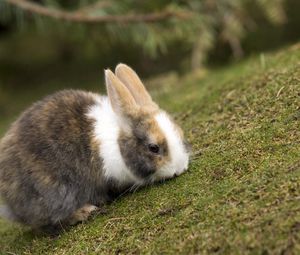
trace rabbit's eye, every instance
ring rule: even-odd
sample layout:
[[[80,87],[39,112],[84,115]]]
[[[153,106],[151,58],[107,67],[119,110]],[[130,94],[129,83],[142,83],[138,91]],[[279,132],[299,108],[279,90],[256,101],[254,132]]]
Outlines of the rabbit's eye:
[[[151,151],[153,153],[158,154],[159,152],[159,146],[155,144],[148,144],[148,148],[150,152]]]

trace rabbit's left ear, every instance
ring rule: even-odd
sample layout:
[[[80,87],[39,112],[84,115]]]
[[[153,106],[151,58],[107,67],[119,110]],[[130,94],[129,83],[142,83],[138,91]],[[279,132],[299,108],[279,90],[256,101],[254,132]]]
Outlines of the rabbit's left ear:
[[[113,109],[115,113],[121,117],[130,117],[134,116],[137,112],[139,108],[139,106],[137,105],[135,100],[125,85],[117,78],[113,72],[109,70],[105,70],[105,75],[107,92]]]
[[[153,102],[151,97],[149,93],[147,91],[142,82],[134,70],[128,66],[124,64],[118,64],[115,70],[116,75],[120,80],[128,89],[131,93],[135,100],[138,105],[142,107],[149,107],[153,109],[158,109],[158,106]]]

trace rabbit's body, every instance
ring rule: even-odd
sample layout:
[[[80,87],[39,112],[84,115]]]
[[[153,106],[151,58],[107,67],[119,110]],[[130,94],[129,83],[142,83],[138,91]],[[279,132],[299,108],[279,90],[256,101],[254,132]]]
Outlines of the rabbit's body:
[[[131,186],[138,186],[158,180],[168,178],[181,174],[187,167],[188,155],[182,141],[179,128],[173,124],[166,114],[158,109],[144,89],[142,85],[137,85],[138,95],[133,92],[131,87],[126,88],[127,78],[131,78],[130,83],[138,82],[137,76],[127,76],[126,72],[133,72],[130,68],[124,65],[120,65],[119,72],[120,81],[111,71],[106,71],[106,78],[108,97],[82,91],[70,90],[61,91],[36,103],[23,113],[0,142],[0,193],[5,205],[0,212],[8,218],[36,227],[47,225],[55,225],[61,222],[73,222],[84,219],[83,214],[88,216],[91,211],[109,200],[116,194]],[[138,97],[144,93],[144,100],[149,100],[148,104],[140,107]]]
[[[101,103],[96,95],[81,91],[69,91],[60,92],[48,97],[29,108],[13,125],[11,130],[3,139],[0,146],[0,164],[1,194],[16,219],[30,225],[40,225],[53,224],[65,219],[77,209],[88,203],[97,204],[105,202],[107,193],[102,168],[102,161],[100,157],[98,144],[93,137],[93,120],[88,118],[87,114],[91,106]]]

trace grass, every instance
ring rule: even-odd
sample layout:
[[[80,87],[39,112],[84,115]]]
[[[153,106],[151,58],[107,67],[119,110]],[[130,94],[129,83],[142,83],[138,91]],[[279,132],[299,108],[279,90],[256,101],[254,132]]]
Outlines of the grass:
[[[4,254],[151,254],[300,254],[300,248],[300,45],[297,44],[280,52],[259,56],[221,70],[208,72],[203,79],[193,73],[179,80],[176,85],[170,86],[154,91],[155,96],[162,107],[175,114],[175,118],[181,124],[193,146],[194,156],[187,173],[176,179],[160,184],[145,188],[121,198],[105,208],[106,212],[93,218],[87,223],[78,225],[56,238],[36,235],[27,228],[0,221],[0,247]],[[0,122],[2,130],[7,127],[7,122]]]

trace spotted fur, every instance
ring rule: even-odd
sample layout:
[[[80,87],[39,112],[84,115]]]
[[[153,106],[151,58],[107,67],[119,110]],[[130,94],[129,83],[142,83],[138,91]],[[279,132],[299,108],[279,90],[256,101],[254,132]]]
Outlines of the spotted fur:
[[[90,212],[107,202],[128,188],[147,184],[155,181],[173,177],[182,173],[187,168],[188,156],[180,129],[165,112],[161,111],[151,98],[139,78],[133,70],[124,64],[119,64],[116,69],[116,75],[109,70],[105,71],[108,97],[98,95],[87,92],[74,90],[67,90],[59,92],[47,97],[33,105],[23,113],[11,127],[0,143],[0,194],[5,204],[0,209],[0,213],[7,218],[35,227],[60,224],[62,222],[69,222],[73,224],[80,220],[88,218]],[[149,144],[155,144],[160,148],[157,153],[149,152]]]

